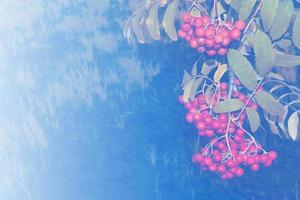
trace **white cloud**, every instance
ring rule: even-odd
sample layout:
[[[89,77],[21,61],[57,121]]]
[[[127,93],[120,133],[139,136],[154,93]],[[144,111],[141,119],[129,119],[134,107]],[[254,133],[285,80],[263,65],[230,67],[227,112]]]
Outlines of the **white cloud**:
[[[119,59],[119,62],[125,75],[125,79],[124,81],[126,84],[127,91],[128,90],[133,86],[136,85],[140,87],[141,89],[145,89],[151,81],[153,77],[159,74],[159,70],[158,66],[147,65],[143,66],[141,62],[141,61],[134,57],[123,57]]]
[[[105,89],[102,85],[100,77],[99,69],[86,66],[82,66],[77,68],[68,68],[66,72],[59,72],[63,73],[62,77],[55,81],[50,83],[49,86],[48,93],[49,97],[55,97],[55,102],[56,106],[61,106],[67,103],[74,103],[79,104],[83,103],[92,107],[93,103],[93,97],[97,97],[103,100],[106,98],[106,94]]]

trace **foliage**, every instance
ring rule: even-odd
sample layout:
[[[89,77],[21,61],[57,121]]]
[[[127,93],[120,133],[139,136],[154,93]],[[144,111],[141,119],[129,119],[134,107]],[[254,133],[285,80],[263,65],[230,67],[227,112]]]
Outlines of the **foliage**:
[[[124,35],[130,42],[135,40],[140,43],[146,43],[166,37],[173,41],[177,41],[177,25],[182,12],[189,12],[193,16],[198,16],[209,14],[215,23],[221,23],[221,21],[236,21],[240,19],[245,20],[247,25],[240,40],[231,45],[226,57],[209,58],[204,55],[194,64],[191,74],[185,70],[182,85],[184,101],[191,101],[199,94],[204,94],[206,103],[211,106],[211,112],[218,113],[230,113],[242,111],[246,112],[251,131],[255,132],[262,124],[262,116],[268,122],[270,131],[281,136],[296,140],[299,134],[300,90],[286,81],[287,74],[283,74],[278,71],[278,67],[293,69],[300,65],[300,13],[295,8],[292,0],[205,0],[198,1],[194,0],[152,0],[139,7],[129,19],[124,29]],[[249,107],[231,95],[238,87],[243,87],[247,92],[247,97],[261,108],[257,111]],[[222,79],[229,82],[229,95],[227,100],[215,99],[214,94],[219,92]],[[242,86],[238,86],[233,82],[234,77],[241,82]],[[254,56],[255,62],[250,62]],[[212,103],[216,100],[216,105]]]

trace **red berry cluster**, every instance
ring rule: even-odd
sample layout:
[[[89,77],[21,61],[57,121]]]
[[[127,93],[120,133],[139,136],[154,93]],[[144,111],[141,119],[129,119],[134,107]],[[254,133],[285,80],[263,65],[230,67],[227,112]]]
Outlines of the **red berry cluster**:
[[[231,41],[239,39],[241,35],[241,31],[245,28],[245,22],[241,20],[234,23],[228,22],[221,22],[215,23],[211,21],[210,17],[206,15],[201,17],[196,17],[192,16],[188,13],[184,13],[182,16],[183,23],[180,28],[178,32],[178,36],[185,39],[189,44],[193,48],[197,49],[197,51],[202,53],[206,52],[210,56],[220,55],[222,56],[226,55],[228,50],[228,46]]]
[[[243,128],[246,117],[246,113],[234,113],[230,115],[226,114],[213,114],[211,107],[206,102],[204,94],[201,94],[192,101],[188,102],[184,102],[182,96],[179,97],[179,101],[184,104],[185,108],[189,111],[186,116],[186,121],[190,123],[194,123],[198,131],[198,135],[202,137],[206,137],[210,138],[210,142],[192,157],[193,162],[199,164],[202,169],[218,173],[223,180],[232,178],[238,176],[242,176],[244,173],[244,168],[241,166],[249,166],[254,171],[259,170],[261,164],[267,167],[270,166],[277,156],[275,151],[266,152],[261,145],[257,143],[252,135]],[[251,100],[242,92],[236,91],[233,95],[243,101],[249,107],[256,109],[258,108],[255,102]],[[227,99],[227,83],[221,83],[219,87],[220,91],[215,94],[217,98],[214,99]],[[212,105],[218,103],[213,101]]]

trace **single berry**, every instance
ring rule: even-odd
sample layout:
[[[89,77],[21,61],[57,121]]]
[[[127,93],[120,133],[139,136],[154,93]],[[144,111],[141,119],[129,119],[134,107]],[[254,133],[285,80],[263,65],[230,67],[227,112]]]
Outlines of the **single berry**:
[[[220,165],[217,167],[217,171],[221,173],[224,173],[226,171],[226,167],[224,165]]]
[[[252,170],[254,171],[258,171],[259,169],[259,164],[253,164],[251,167]]]
[[[184,103],[184,100],[183,95],[180,95],[178,98],[179,103]]]
[[[189,42],[190,46],[193,48],[197,48],[198,47],[198,43],[196,39],[194,38],[192,38]]]
[[[244,132],[243,129],[237,129],[236,131],[236,135],[240,137],[243,137],[244,136]]]
[[[208,116],[204,118],[204,123],[205,121],[206,125],[211,125],[213,121],[212,117]]]
[[[274,160],[277,158],[277,153],[274,151],[270,151],[268,154],[271,159]]]
[[[240,93],[238,97],[241,101],[243,101],[247,98],[245,94],[241,93]]]
[[[203,161],[203,157],[202,157],[201,153],[196,153],[194,156],[196,162],[200,162],[199,163]]]
[[[183,30],[185,32],[189,32],[191,29],[191,25],[186,23],[181,25],[181,30]]]
[[[242,30],[244,29],[246,25],[244,21],[242,20],[238,20],[240,21],[236,21],[235,24],[235,28],[241,31]]]
[[[237,163],[239,164],[243,163],[244,159],[243,161],[243,156],[239,155],[238,154],[235,158]]]
[[[186,116],[186,121],[190,123],[192,123],[194,119],[193,114],[192,113],[188,113]]]
[[[220,28],[219,31],[220,34],[224,37],[228,37],[230,32],[224,28]]]
[[[244,170],[241,168],[237,168],[236,173],[237,176],[242,176],[244,174]]]
[[[220,84],[220,88],[222,91],[226,91],[228,87],[227,83],[223,82]]]
[[[241,84],[241,82],[236,78],[235,77],[234,82],[237,86],[240,86]]]
[[[178,31],[178,36],[182,38],[185,38],[187,34],[186,33],[186,32],[181,29]]]
[[[226,47],[230,44],[231,39],[228,37],[224,37],[222,43],[223,46]]]
[[[206,130],[205,132],[206,136],[210,137],[214,136],[214,131],[212,130]]]
[[[222,123],[227,122],[228,118],[226,114],[223,113],[219,115],[219,118],[220,122],[224,122]],[[225,129],[227,126],[227,124],[224,125],[226,125]],[[223,128],[222,126],[221,128]]]
[[[197,129],[201,130],[205,130],[206,128],[206,127],[205,123],[200,121],[200,123],[199,121],[196,125]]]
[[[233,29],[230,33],[230,38],[234,40],[238,40],[240,38],[241,34],[240,30],[236,29]]]
[[[197,122],[201,120],[201,115],[199,113],[195,113],[194,116],[194,120]]]
[[[185,37],[186,41],[190,41],[192,37],[189,35],[188,35]]]
[[[212,49],[207,51],[207,55],[212,56],[216,55],[217,52],[214,50]]]
[[[232,160],[228,160],[226,163],[227,166],[231,168],[233,168],[235,165],[236,167],[236,165],[235,161],[231,159]]]
[[[242,137],[241,137],[237,135],[236,136],[235,134],[234,139],[236,142],[241,142],[242,141]]]
[[[248,156],[247,163],[249,165],[253,165],[255,162],[254,158],[250,156],[249,158]]]
[[[202,137],[205,136],[206,136],[206,135],[205,131],[198,131],[198,135]]]
[[[227,48],[220,48],[217,53],[219,54],[217,55],[223,56],[227,54],[228,50]]]
[[[208,157],[206,157],[203,159],[203,163],[208,166],[212,164],[212,159]]]
[[[188,31],[187,34],[191,36],[195,35],[194,34],[194,31],[192,29]]]
[[[266,163],[268,161],[268,157],[267,154],[264,154],[260,156],[260,162],[262,163]]]
[[[197,48],[197,51],[201,53],[204,53],[206,51],[205,47],[201,46]]]
[[[272,165],[272,160],[270,159],[268,159],[264,164],[265,167],[268,167]]]
[[[225,174],[227,179],[231,179],[235,176],[230,172],[226,172]]]
[[[196,27],[200,27],[204,24],[203,23],[202,19],[197,17],[193,22],[193,25]]]
[[[200,37],[204,36],[205,32],[205,28],[203,27],[199,27],[195,29],[195,32],[196,36]]]
[[[215,161],[218,162],[222,161],[222,156],[220,155],[215,155],[214,158]]]
[[[204,25],[209,25],[211,22],[210,17],[206,15],[202,17],[202,21]]]
[[[204,46],[205,44],[205,38],[201,37],[200,36],[197,40],[199,46]]]
[[[215,42],[219,44],[223,42],[223,36],[220,34],[216,34],[215,38]]]
[[[217,169],[216,165],[213,164],[209,166],[209,170],[212,172],[215,172]]]
[[[221,45],[219,44],[214,43],[216,44],[213,46],[214,51],[215,50],[219,50],[221,47]]]
[[[206,38],[207,38],[211,39],[215,37],[215,31],[216,33],[215,29],[211,28],[207,28],[209,29],[206,29],[204,34]]]
[[[214,40],[212,39],[206,39],[205,42],[206,47],[211,48],[214,46]],[[215,50],[214,49],[214,51],[215,51]]]
[[[213,128],[215,129],[219,129],[220,127],[220,122],[217,120],[213,120],[212,125]]]
[[[187,23],[190,23],[192,20],[192,16],[188,13],[184,13],[182,16],[182,20]]]
[[[184,105],[186,109],[190,109],[192,106],[193,105],[189,102],[185,103]]]

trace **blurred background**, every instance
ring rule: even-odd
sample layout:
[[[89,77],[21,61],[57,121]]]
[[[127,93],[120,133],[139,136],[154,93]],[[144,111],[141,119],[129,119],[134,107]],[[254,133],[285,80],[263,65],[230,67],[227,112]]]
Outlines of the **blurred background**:
[[[191,158],[196,149],[196,129],[184,121],[185,109],[176,101],[181,92],[180,85],[184,69],[190,69],[197,57],[196,53],[181,43],[171,44],[168,40],[141,46],[130,46],[122,36],[122,26],[139,1],[135,0],[43,0],[5,0],[0,3],[0,199],[11,200],[116,200],[120,199],[129,200],[187,200],[191,199],[204,200],[212,199],[233,200],[269,199],[291,200],[300,198],[300,143],[283,140],[267,131],[257,133],[257,137],[267,150],[278,150],[279,157],[270,168],[263,168],[256,173],[248,171],[243,177],[228,181],[222,181],[215,175],[208,172],[202,172],[191,162]]]

